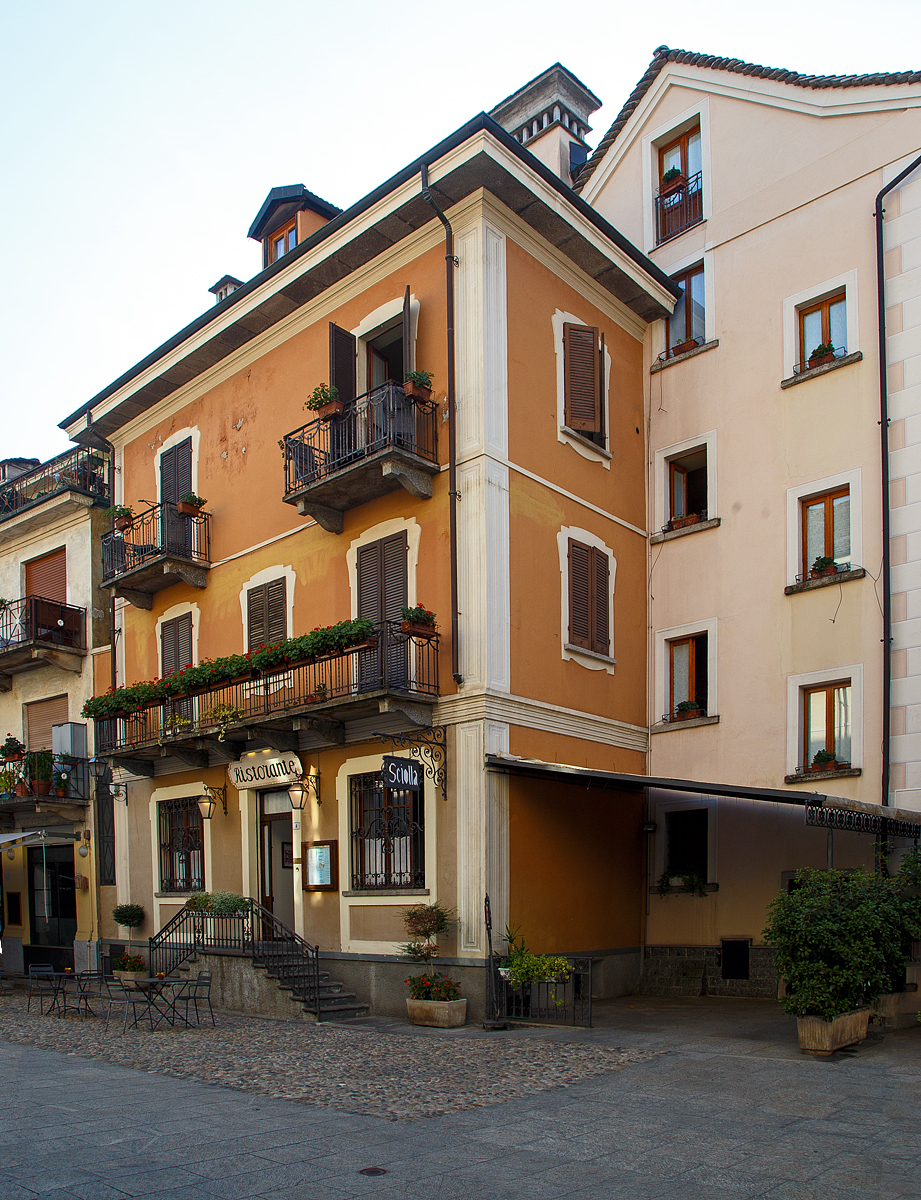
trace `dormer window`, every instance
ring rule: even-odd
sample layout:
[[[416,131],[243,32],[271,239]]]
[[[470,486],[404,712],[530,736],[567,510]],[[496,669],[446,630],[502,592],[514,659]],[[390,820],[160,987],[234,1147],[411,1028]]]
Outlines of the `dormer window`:
[[[270,264],[275,262],[287,253],[294,249],[297,243],[296,221],[292,219],[289,223],[271,234],[267,240],[267,263]]]

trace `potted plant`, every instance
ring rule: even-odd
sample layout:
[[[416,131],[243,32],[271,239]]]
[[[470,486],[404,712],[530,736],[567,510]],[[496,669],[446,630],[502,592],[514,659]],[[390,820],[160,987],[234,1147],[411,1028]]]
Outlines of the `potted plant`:
[[[680,875],[672,875],[667,869],[659,878],[657,882],[657,890],[660,897],[664,898],[675,892],[705,898],[709,895],[706,877],[700,871],[693,871]],[[676,887],[676,881],[681,885]]]
[[[825,556],[819,556],[815,560],[810,569],[810,578],[815,579],[832,576],[837,573],[837,565],[835,559]]]
[[[125,531],[131,528],[133,524],[134,515],[132,506],[118,505],[113,505],[104,511],[103,515],[112,518],[116,529],[121,531]]]
[[[23,743],[16,738],[10,733],[8,733],[5,740],[0,748],[0,754],[4,760],[11,761],[17,761],[21,760],[25,751],[25,747]]]
[[[162,737],[176,737],[180,736],[192,726],[192,720],[178,712],[173,712],[168,716],[164,725],[161,729],[160,740],[162,746]]]
[[[835,347],[830,343],[820,343],[810,354],[808,360],[808,365],[810,369],[834,361],[835,357]]]
[[[57,797],[61,798],[66,796],[70,780],[70,769],[56,764],[53,770],[53,788]]]
[[[676,705],[674,713],[674,720],[679,721],[694,719],[703,715],[703,710],[697,701],[688,699],[680,702]]]
[[[868,1006],[891,986],[893,957],[903,953],[906,913],[891,879],[858,871],[804,869],[797,873],[795,890],[781,893],[769,904],[764,940],[775,949],[776,966],[785,986],[780,1001],[786,1011],[797,1017],[800,1046],[805,1053],[827,1056],[842,1047],[865,1039],[870,1013]]]
[[[227,726],[241,719],[244,715],[242,710],[228,703],[218,703],[201,714],[200,722],[203,726],[214,724],[219,726],[218,741],[223,742],[225,739]]]
[[[403,633],[427,638],[433,636],[436,631],[435,614],[420,604],[410,607],[402,607],[401,612],[402,618],[401,629]]]
[[[669,530],[671,531],[687,527],[699,523],[703,518],[702,514],[694,513],[690,513],[673,517],[669,520]]]
[[[422,402],[428,402],[431,398],[431,389],[432,373],[425,371],[414,371],[406,373],[403,388],[405,396],[409,399]]]
[[[35,795],[49,795],[51,791],[53,768],[53,756],[50,750],[40,750],[28,753],[27,762],[29,776],[32,782]]]
[[[177,511],[181,514],[193,517],[197,517],[207,501],[194,493],[190,492],[180,497],[177,503]]]
[[[112,962],[112,975],[118,979],[125,990],[131,990],[136,988],[138,978],[143,977],[148,970],[147,965],[142,957],[136,954],[132,955],[127,952]]]
[[[699,341],[695,336],[679,343],[672,348],[673,357],[687,352],[697,347]]]
[[[427,962],[428,969],[422,975],[410,977],[404,981],[411,991],[406,1000],[409,1023],[440,1028],[453,1028],[463,1026],[466,1021],[467,1000],[460,997],[460,984],[446,974],[434,972],[433,962],[438,953],[438,938],[446,933],[455,922],[455,912],[436,902],[428,905],[418,904],[404,911],[403,920],[409,942],[399,948],[413,962]]]
[[[678,190],[685,185],[687,181],[685,176],[681,170],[677,167],[672,167],[663,174],[661,180],[660,195],[668,195]]]
[[[316,412],[321,419],[328,420],[342,413],[344,405],[339,398],[338,388],[334,385],[328,385],[322,382],[313,391],[304,404],[305,409]]]
[[[19,781],[19,773],[11,768],[0,768],[0,798],[4,799],[8,799],[14,795],[17,784]]]
[[[809,768],[810,772],[828,771],[837,769],[839,765],[835,754],[826,750],[819,750],[815,755]]]

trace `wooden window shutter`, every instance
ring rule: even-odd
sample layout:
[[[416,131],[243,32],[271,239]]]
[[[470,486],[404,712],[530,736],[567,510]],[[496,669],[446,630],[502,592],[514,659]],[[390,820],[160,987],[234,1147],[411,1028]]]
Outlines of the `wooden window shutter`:
[[[407,603],[407,554],[408,546],[406,532],[402,531],[385,539],[358,548],[358,616],[378,623],[384,620],[399,620]]]
[[[66,559],[66,548],[61,549],[26,564],[25,579],[26,595],[43,597],[54,602],[63,604],[67,602]]]
[[[266,590],[263,585],[247,590],[247,633],[248,649],[252,650],[258,646],[266,644],[267,638],[266,603]]]
[[[161,674],[165,676],[175,671],[179,671],[192,664],[192,614],[185,614],[161,624]]]
[[[410,290],[408,284],[405,290],[403,306],[402,331],[403,370],[405,374],[414,370],[412,359],[413,342],[411,336],[411,313]],[[402,378],[397,382],[402,383]]]
[[[165,503],[178,501],[182,495],[190,493],[192,489],[192,442],[190,437],[160,455],[160,500]]]
[[[52,748],[52,726],[68,722],[68,697],[66,695],[26,705],[28,750],[32,751]]]
[[[564,408],[566,424],[575,431],[601,432],[601,416],[598,343],[598,328],[564,323],[563,330],[564,356]]]
[[[359,547],[357,563],[358,605],[358,617],[376,622],[380,620],[382,580],[381,543],[375,542]]]
[[[286,579],[282,577],[266,584],[250,589],[247,594],[248,630],[248,648],[252,649],[262,644],[273,645],[285,639],[287,635]]]
[[[356,398],[356,357],[357,349],[355,336],[331,322],[329,326],[329,366],[330,384],[338,389],[338,399],[346,404],[352,401]]]
[[[590,547],[570,539],[569,544],[569,640],[572,645],[591,650],[592,602],[592,556]]]
[[[610,642],[609,619],[609,563],[607,555],[603,551],[593,548],[592,556],[593,574],[594,627],[592,633],[592,649],[599,654],[609,655]]]

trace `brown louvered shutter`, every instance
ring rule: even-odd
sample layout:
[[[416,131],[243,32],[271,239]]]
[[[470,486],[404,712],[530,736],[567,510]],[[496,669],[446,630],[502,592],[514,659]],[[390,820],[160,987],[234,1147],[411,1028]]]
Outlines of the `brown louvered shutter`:
[[[382,540],[383,587],[381,619],[393,621],[402,619],[402,610],[407,604],[407,536],[405,530]]]
[[[359,546],[357,562],[358,606],[358,617],[376,622],[380,621],[381,607],[381,585],[382,571],[380,542]]]
[[[607,555],[596,548],[592,549],[594,627],[592,631],[592,649],[599,654],[609,655],[610,647],[609,612],[609,563]]]
[[[52,748],[52,726],[68,722],[68,697],[65,695],[26,705],[28,750],[32,751]]]
[[[569,427],[578,431],[601,432],[601,417],[598,346],[598,328],[565,323],[563,329],[564,357],[564,389],[565,421]]]
[[[266,590],[263,585],[247,590],[247,625],[248,649],[252,649],[267,643],[266,598]]]
[[[569,640],[572,645],[591,650],[592,602],[592,573],[591,548],[570,538],[569,543],[569,609],[570,613]]]
[[[414,370],[412,359],[411,314],[410,289],[407,284],[404,296],[403,308],[402,329],[403,371],[405,374]],[[403,383],[402,378],[396,382]]]
[[[192,490],[192,438],[188,438],[165,452],[160,456],[161,501],[174,503]]]
[[[338,389],[338,399],[346,404],[356,398],[356,339],[352,334],[331,322],[329,326],[329,364],[330,384]]]
[[[62,548],[54,552],[26,564],[25,579],[26,595],[42,597],[60,604],[67,603],[66,560],[66,549]]]
[[[174,671],[179,671],[192,664],[192,614],[184,614],[161,624],[161,653],[162,673],[163,677]]]
[[[265,584],[248,590],[247,597],[248,619],[248,647],[252,649],[262,644],[273,645],[287,638],[286,578],[282,577]]]

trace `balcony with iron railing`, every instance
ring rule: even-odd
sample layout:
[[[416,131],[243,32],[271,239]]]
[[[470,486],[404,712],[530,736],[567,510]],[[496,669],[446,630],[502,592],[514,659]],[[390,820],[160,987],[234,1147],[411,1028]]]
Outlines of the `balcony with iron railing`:
[[[702,191],[702,172],[697,173],[688,177],[680,176],[669,186],[662,189],[655,199],[656,219],[656,244],[661,244],[680,234],[703,220]]]
[[[86,609],[32,595],[16,600],[0,601],[0,691],[9,691],[12,686],[12,676],[52,665],[79,674],[86,654]]]
[[[67,452],[33,469],[0,484],[0,541],[14,533],[12,529],[6,530],[4,526],[15,521],[15,530],[17,537],[24,527],[38,527],[59,517],[62,508],[68,513],[96,505],[109,506],[111,493],[111,455],[95,449],[78,448]]]
[[[39,750],[18,755],[14,758],[0,758],[0,814],[35,810],[36,804],[52,810],[62,810],[61,815],[75,815],[78,809],[83,810],[90,802],[90,773],[87,759],[45,750]]]
[[[345,741],[345,723],[385,712],[402,712],[419,725],[428,723],[428,712],[439,696],[438,666],[439,636],[403,631],[401,621],[384,621],[361,643],[273,668],[248,672],[235,678],[141,706],[138,710],[95,719],[96,752],[111,757],[122,755],[137,761],[172,755],[192,765],[208,766],[210,753],[217,761],[235,761],[242,751],[268,746],[284,752],[298,749],[302,730],[330,746]]]
[[[319,418],[285,436],[282,443],[285,475],[285,502],[296,506],[300,514],[313,517],[323,528],[336,533],[343,531],[343,512],[402,487],[415,497],[427,498],[432,496],[432,477],[438,472],[437,449],[437,404],[408,398],[400,384],[388,382],[343,405],[340,412],[327,419]]]
[[[211,514],[198,510],[194,516],[181,512],[175,503],[163,502],[129,518],[122,518],[124,526],[104,535],[102,539],[102,585],[139,608],[150,609],[154,593],[181,582],[204,589],[210,567],[210,532]]]

